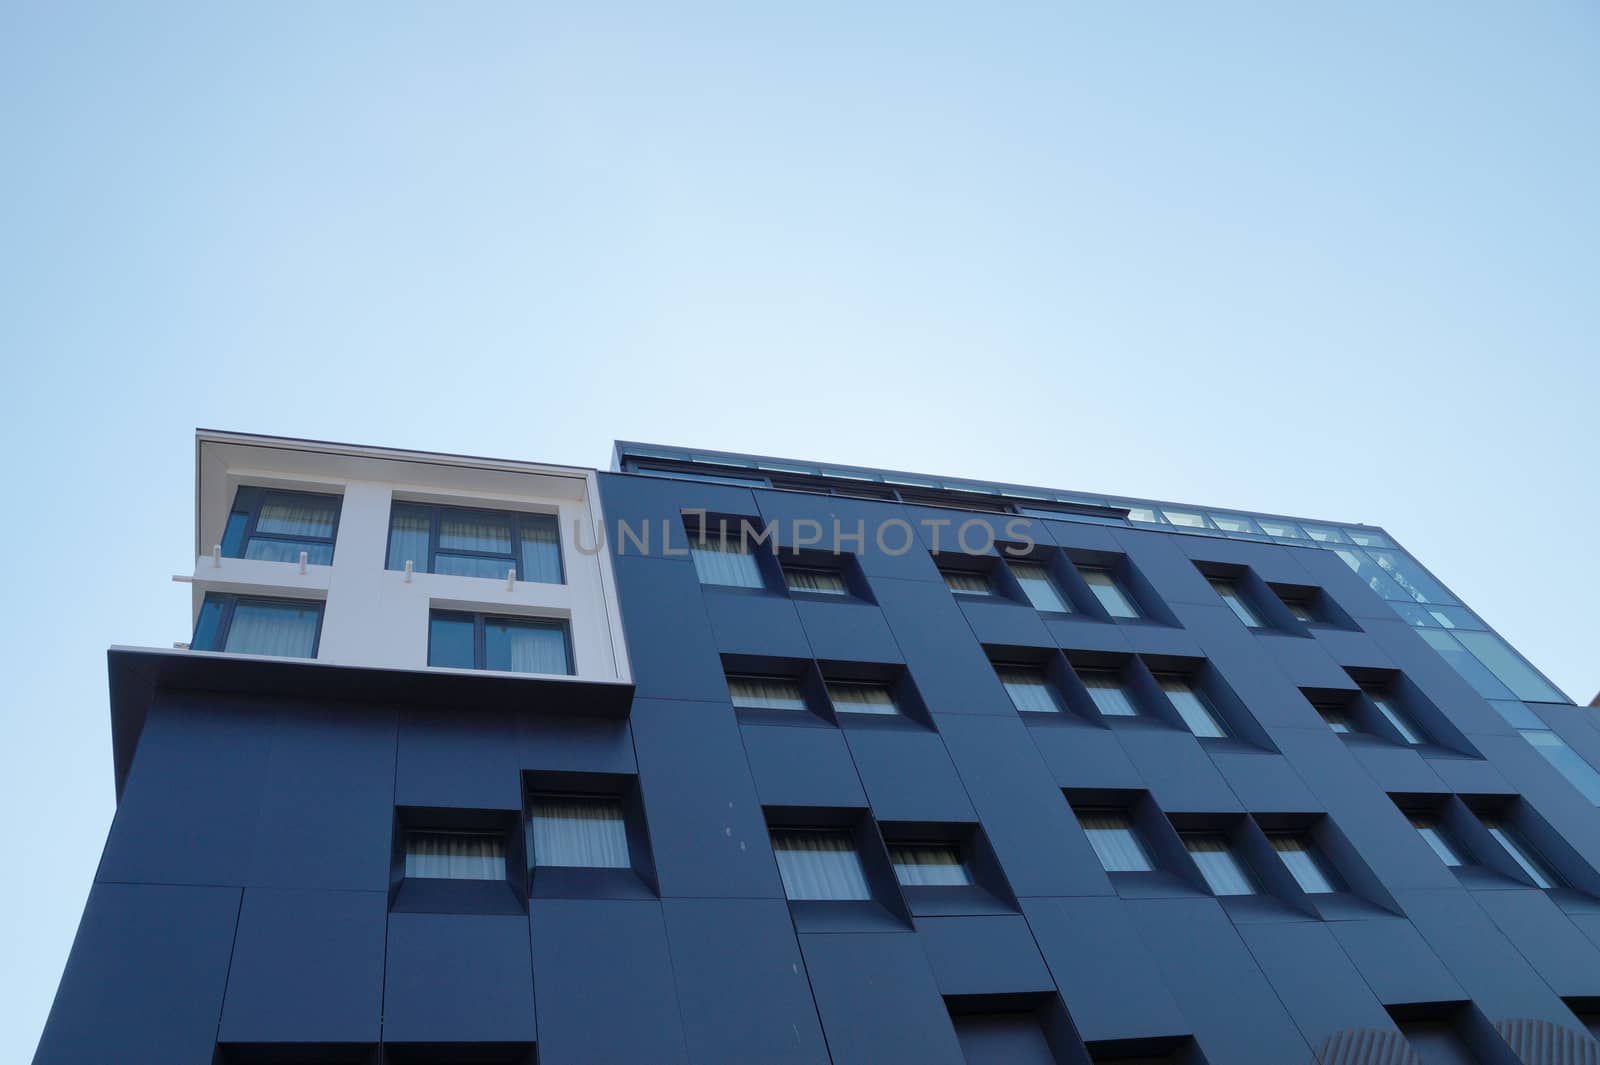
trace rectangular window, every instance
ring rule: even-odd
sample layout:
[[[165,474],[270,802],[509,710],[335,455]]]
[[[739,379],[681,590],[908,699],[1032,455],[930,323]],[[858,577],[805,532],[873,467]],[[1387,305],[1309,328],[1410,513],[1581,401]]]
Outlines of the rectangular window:
[[[1149,855],[1134,829],[1128,815],[1120,811],[1098,811],[1087,810],[1074,812],[1103,868],[1108,872],[1137,872],[1152,871],[1154,866]]]
[[[1188,677],[1175,674],[1161,674],[1156,678],[1174,708],[1194,735],[1203,738],[1219,738],[1229,735],[1202,692],[1194,686]]]
[[[783,571],[787,587],[792,591],[823,595],[840,596],[848,596],[850,591],[842,575],[835,571],[813,568],[794,568],[785,566]]]
[[[1139,717],[1139,710],[1126,687],[1119,672],[1113,669],[1097,668],[1076,668],[1075,672],[1086,688],[1097,709],[1102,715],[1114,717]]]
[[[474,880],[506,880],[505,836],[499,833],[441,830],[412,830],[405,833],[405,878]]]
[[[1250,895],[1256,892],[1253,878],[1233,852],[1226,837],[1220,834],[1192,834],[1183,836],[1184,844],[1213,893],[1219,896]]]
[[[765,588],[765,583],[757,557],[749,551],[748,545],[740,535],[731,534],[725,538],[708,534],[703,536],[691,531],[689,545],[692,558],[700,582],[705,585],[754,588]]]
[[[764,710],[805,711],[808,707],[798,682],[792,678],[748,676],[728,676],[727,681],[731,699],[735,708]]]
[[[1600,806],[1600,773],[1552,731],[1532,730],[1520,730],[1523,737],[1556,769],[1593,804]]]
[[[888,686],[882,684],[829,682],[826,687],[835,712],[894,716],[900,712]]]
[[[1018,711],[1026,712],[1057,713],[1063,709],[1053,688],[1048,682],[1042,670],[1028,667],[997,667],[997,673]]]
[[[1282,597],[1282,601],[1296,619],[1305,623],[1314,624],[1320,622],[1310,602],[1306,599],[1298,597]]]
[[[1109,569],[1103,567],[1079,566],[1079,571],[1102,608],[1113,618],[1130,619],[1140,618],[1142,614],[1132,598],[1124,589]]]
[[[990,596],[994,594],[989,578],[986,574],[970,571],[940,570],[947,587],[956,594],[982,596]]]
[[[553,515],[466,508],[397,501],[392,503],[386,569],[402,571],[409,560],[418,571],[455,576],[468,576],[504,580],[510,572],[520,581],[563,584],[564,580],[557,518]]]
[[[1321,702],[1313,703],[1314,707],[1332,731],[1339,734],[1352,734],[1358,731],[1355,727],[1345,705]]]
[[[1263,621],[1241,591],[1236,582],[1219,578],[1210,578],[1210,583],[1219,596],[1241,622],[1248,627],[1257,629],[1265,627]]]
[[[630,865],[625,818],[620,800],[609,797],[578,796],[537,796],[532,804],[533,863],[545,867],[626,868]]]
[[[572,667],[567,624],[563,621],[520,618],[437,610],[430,613],[428,665],[432,666],[539,674],[572,674]]]
[[[1421,837],[1441,860],[1449,867],[1458,868],[1468,864],[1461,851],[1445,829],[1437,816],[1424,813],[1409,813],[1407,818]]]
[[[1517,831],[1497,817],[1484,817],[1482,821],[1486,829],[1538,888],[1548,890],[1562,881],[1560,877],[1526,841]]]
[[[890,844],[889,852],[899,883],[909,887],[931,886],[965,886],[971,884],[970,876],[962,859],[959,847],[952,844],[936,843],[916,844],[915,843]]]
[[[1385,719],[1402,737],[1407,744],[1418,745],[1426,742],[1425,738],[1401,708],[1396,698],[1388,691],[1375,687],[1364,687],[1365,692]]]
[[[1071,609],[1050,575],[1047,567],[1039,563],[1014,561],[1009,564],[1011,572],[1031,604],[1040,612],[1071,613]]]
[[[1339,882],[1325,861],[1310,841],[1303,836],[1296,834],[1280,833],[1269,836],[1274,849],[1301,889],[1308,894],[1323,894],[1337,892]]]
[[[331,565],[335,538],[342,500],[340,496],[274,490],[242,485],[238,490],[224,530],[222,552],[226,557],[298,563],[301,551],[306,552],[308,564]]]
[[[772,830],[772,841],[786,895],[791,901],[824,900],[835,901],[870,900],[872,896],[850,833],[813,830]]]
[[[205,596],[190,645],[191,649],[245,654],[305,658],[316,658],[323,611],[323,603],[305,600],[252,598],[212,593]]]

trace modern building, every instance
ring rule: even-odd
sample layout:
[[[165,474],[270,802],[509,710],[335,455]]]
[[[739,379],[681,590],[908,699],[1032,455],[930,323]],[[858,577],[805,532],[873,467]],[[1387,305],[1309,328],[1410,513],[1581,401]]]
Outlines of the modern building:
[[[1600,1063],[1600,728],[1380,528],[620,442],[611,472],[201,431],[198,447],[192,639],[171,649],[112,648],[109,661],[118,812],[36,1062],[223,1065],[314,1062],[773,1065]]]

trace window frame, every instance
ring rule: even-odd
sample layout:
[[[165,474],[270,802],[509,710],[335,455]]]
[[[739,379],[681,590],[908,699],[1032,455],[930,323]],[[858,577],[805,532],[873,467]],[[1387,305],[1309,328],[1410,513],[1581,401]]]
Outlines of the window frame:
[[[225,516],[220,546],[224,557],[246,559],[250,541],[256,537],[261,511],[269,495],[335,502],[332,531],[328,537],[298,536],[285,536],[273,534],[258,534],[264,539],[275,542],[322,545],[328,546],[329,557],[327,563],[308,560],[307,565],[332,565],[335,557],[337,537],[342,516],[343,494],[240,484],[236,489],[232,505]],[[231,528],[233,516],[239,512],[240,499],[246,492],[255,493],[254,500],[248,507],[244,524],[237,533]],[[298,561],[261,559],[252,561],[280,561],[293,565]],[[230,547],[230,539],[238,542]]]
[[[441,552],[440,535],[443,516],[446,511],[501,515],[509,517],[511,548],[509,555],[497,553],[449,549],[442,550],[447,556],[507,561],[516,574],[515,579],[520,582],[563,585],[567,583],[566,559],[561,537],[559,513],[507,510],[493,507],[435,503],[426,501],[392,498],[386,534],[384,567],[386,571],[403,571],[405,560],[393,559],[394,520],[396,507],[427,508],[430,512],[426,566],[423,572],[440,576],[453,577],[471,575],[437,574],[436,559]],[[557,568],[560,576],[557,581],[530,581],[524,573],[523,556],[523,520],[528,518],[549,520],[554,525]],[[485,580],[504,580],[505,573],[495,577],[476,577]]]
[[[659,890],[650,835],[637,775],[629,774],[543,770],[527,770],[522,773],[520,823],[524,865],[531,898],[581,898],[646,899],[658,897]],[[621,813],[627,851],[627,866],[575,866],[539,864],[535,843],[535,805],[544,799],[605,801],[616,804]]]
[[[209,591],[204,594],[188,649],[212,653],[242,654],[285,659],[291,661],[316,661],[320,652],[320,639],[326,615],[326,601],[321,599],[251,595],[214,591]],[[236,609],[240,604],[293,605],[298,607],[311,606],[315,608],[317,618],[312,641],[312,652],[309,656],[265,655],[259,652],[241,651],[227,651],[226,646]],[[214,601],[219,605],[215,630],[216,647],[195,647],[194,643],[204,622],[207,604]]]
[[[452,669],[472,669],[476,671],[504,673],[530,677],[553,676],[577,676],[570,619],[556,618],[430,607],[428,621],[427,668]],[[487,625],[490,620],[513,622],[531,627],[549,628],[562,632],[566,669],[564,674],[540,673],[505,670],[490,670],[487,664]],[[433,660],[433,624],[436,618],[470,619],[473,623],[473,650],[474,664],[470,666],[435,664]]]

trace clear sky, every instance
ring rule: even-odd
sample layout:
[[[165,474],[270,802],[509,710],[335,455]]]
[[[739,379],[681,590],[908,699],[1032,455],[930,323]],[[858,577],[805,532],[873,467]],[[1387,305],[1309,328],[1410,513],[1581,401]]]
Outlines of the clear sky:
[[[1383,524],[1579,701],[1600,689],[1596,484],[1600,226],[1600,11],[1591,2],[1268,4],[451,4],[97,4],[0,3],[0,430],[7,482],[0,787],[13,870],[0,881],[0,1060],[26,1060],[49,1008],[113,810],[104,648],[188,639],[188,590],[168,577],[192,569],[193,428],[203,426],[596,466],[619,436]]]

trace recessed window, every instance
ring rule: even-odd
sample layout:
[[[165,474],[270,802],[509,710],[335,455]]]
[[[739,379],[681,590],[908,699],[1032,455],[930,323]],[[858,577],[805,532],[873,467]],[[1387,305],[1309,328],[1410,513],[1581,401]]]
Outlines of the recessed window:
[[[1241,622],[1251,628],[1265,628],[1264,622],[1239,587],[1236,581],[1220,578],[1209,578],[1210,584],[1224,602]]]
[[[956,594],[987,597],[995,594],[991,581],[987,574],[973,571],[959,570],[940,570],[941,574],[948,588]]]
[[[796,901],[841,901],[870,900],[872,896],[853,840],[849,832],[818,830],[774,829],[771,836],[781,878],[787,898]]]
[[[1005,687],[1017,710],[1024,712],[1057,713],[1063,710],[1055,691],[1048,681],[1042,669],[1024,666],[997,666],[997,674]]]
[[[1153,870],[1154,866],[1127,813],[1116,810],[1083,810],[1074,812],[1103,868],[1108,872],[1144,872]]]
[[[1307,623],[1316,623],[1320,620],[1316,615],[1310,602],[1304,598],[1298,597],[1284,596],[1283,603],[1297,620]]]
[[[1464,852],[1445,828],[1439,816],[1429,813],[1413,812],[1407,814],[1408,820],[1422,838],[1446,866],[1459,868],[1469,864],[1464,856]]]
[[[1271,844],[1281,860],[1302,890],[1308,894],[1323,894],[1334,893],[1340,890],[1339,881],[1326,861],[1311,841],[1305,836],[1295,833],[1276,833],[1269,836]]]
[[[1086,688],[1098,711],[1104,716],[1117,717],[1139,717],[1139,710],[1119,671],[1107,668],[1090,668],[1076,667],[1075,672]]]
[[[1560,876],[1516,830],[1497,816],[1482,817],[1482,822],[1485,828],[1537,887],[1548,890],[1562,882]]]
[[[1226,836],[1218,833],[1185,834],[1182,841],[1212,892],[1219,896],[1247,895],[1256,894],[1254,878],[1235,854]]]
[[[1134,619],[1142,617],[1142,613],[1110,569],[1103,567],[1079,565],[1078,570],[1102,608],[1113,618]]]
[[[1340,734],[1353,734],[1359,731],[1355,726],[1346,705],[1322,701],[1317,701],[1312,704],[1318,713],[1333,732]]]
[[[888,686],[883,684],[846,682],[828,682],[826,687],[835,712],[894,716],[899,713],[899,709]]]
[[[850,594],[847,584],[842,574],[836,571],[818,568],[804,568],[784,566],[783,571],[786,585],[791,591],[830,596],[846,596]]]
[[[331,564],[341,504],[340,496],[284,491],[244,486],[238,489],[225,526],[221,548],[225,557],[288,562],[298,562],[303,551],[309,564]]]
[[[1201,738],[1218,738],[1228,736],[1227,732],[1204,693],[1194,685],[1189,677],[1178,674],[1158,674],[1157,679],[1161,688],[1174,708],[1194,735]]]
[[[1426,738],[1411,720],[1391,691],[1386,688],[1364,684],[1363,689],[1381,715],[1395,730],[1407,744],[1418,745],[1426,742]]]
[[[733,706],[740,709],[765,710],[806,711],[808,707],[798,681],[792,678],[729,675],[727,682]]]
[[[763,588],[765,583],[758,560],[742,536],[735,534],[725,536],[698,533],[691,530],[689,540],[691,556],[701,584],[736,587]]]
[[[397,501],[392,505],[386,568],[400,571],[411,561],[414,569],[444,575],[505,579],[508,573],[523,581],[560,584],[564,582],[557,516],[551,515],[455,507]]]
[[[430,612],[429,666],[539,674],[572,674],[567,625],[564,621],[531,619],[438,610]]]
[[[532,804],[533,861],[539,867],[630,868],[630,859],[624,813],[620,800],[610,796],[534,796]]]
[[[1600,773],[1552,731],[1524,729],[1519,732],[1570,783],[1580,791],[1591,803],[1600,806]]]
[[[904,886],[916,887],[968,886],[972,882],[958,846],[946,843],[900,843],[890,845],[889,852],[899,882]]]
[[[409,879],[485,880],[506,880],[506,860],[505,837],[503,833],[419,829],[405,831],[404,876]]]
[[[1012,561],[1008,567],[1029,601],[1037,611],[1050,613],[1071,613],[1072,609],[1052,578],[1046,565],[1034,562]]]
[[[323,611],[323,603],[305,600],[253,598],[211,593],[204,598],[190,645],[190,649],[285,657],[312,658],[316,657]]]

